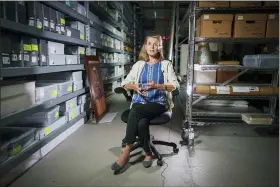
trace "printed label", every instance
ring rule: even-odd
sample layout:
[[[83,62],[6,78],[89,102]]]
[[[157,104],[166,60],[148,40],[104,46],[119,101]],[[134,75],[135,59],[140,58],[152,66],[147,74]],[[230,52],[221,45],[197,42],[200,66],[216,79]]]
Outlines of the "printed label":
[[[55,114],[55,118],[58,118],[59,116],[59,112],[56,112]]]
[[[68,108],[73,109],[74,107],[74,103],[70,103],[70,107]]]
[[[46,62],[46,56],[42,55],[41,54],[41,58],[42,62]]]
[[[270,14],[269,17],[269,19],[275,19],[275,14]]]
[[[46,136],[51,133],[51,129],[52,128],[48,127],[46,129],[45,127],[44,133]]]
[[[58,33],[61,32],[61,27],[60,26],[56,26],[56,30]]]
[[[50,25],[52,29],[55,29],[55,26],[53,22],[51,22]]]
[[[68,92],[72,92],[72,86],[69,86],[67,89]]]
[[[23,44],[24,51],[32,51],[32,46],[29,44]]]
[[[52,90],[51,95],[53,96],[51,97],[56,97],[57,95],[57,90]]]
[[[37,21],[37,28],[40,29],[42,28],[42,22],[38,20]]]
[[[28,22],[28,23],[29,26],[33,26],[34,28],[35,24],[34,19],[30,19]]]
[[[31,58],[32,62],[32,63],[36,63],[37,61],[37,57],[36,56],[32,56],[32,60]]]
[[[61,32],[65,32],[65,30],[63,26],[61,28]]]
[[[80,39],[83,40],[84,40],[84,35],[82,34],[80,34]]]
[[[22,55],[20,53],[19,55],[19,61],[23,60],[22,59]]]
[[[31,44],[32,51],[38,51],[38,45],[35,44]]]
[[[216,89],[216,86],[210,86],[210,89]]]
[[[44,27],[49,27],[49,22],[46,20],[44,20]]]
[[[247,93],[249,93],[249,87],[234,87],[236,86],[232,87],[233,88],[233,92]]]
[[[10,58],[8,57],[2,57],[3,64],[10,64]]]
[[[250,92],[258,92],[259,90],[259,88],[257,87],[249,87]]]
[[[208,15],[204,15],[204,18],[205,20],[210,18],[210,16]]]
[[[13,148],[12,155],[15,155],[21,151],[22,147],[21,145],[17,145]]]
[[[18,55],[16,54],[12,54],[12,61],[18,61]]]
[[[61,24],[65,25],[65,19],[63,18],[60,19]]]
[[[71,112],[70,116],[70,120],[74,119],[75,117],[75,112]]]
[[[71,37],[71,31],[69,30],[67,30],[67,36]]]
[[[81,48],[83,49],[80,49],[80,54],[84,55],[85,53],[85,49]]]
[[[237,19],[239,20],[243,20],[243,16],[238,16]]]
[[[225,87],[221,86],[222,87],[217,86],[216,89],[217,87],[217,94],[230,94],[230,88],[229,87]]]
[[[27,54],[25,54],[24,57],[24,61],[28,61],[29,63],[30,59],[30,56]]]

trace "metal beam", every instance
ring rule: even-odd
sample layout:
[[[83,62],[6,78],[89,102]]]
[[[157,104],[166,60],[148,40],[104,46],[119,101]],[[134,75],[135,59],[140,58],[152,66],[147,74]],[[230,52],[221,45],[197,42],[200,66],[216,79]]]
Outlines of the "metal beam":
[[[170,40],[169,47],[168,56],[168,60],[172,61],[173,51],[174,35],[175,27],[175,23],[176,7],[176,2],[173,2],[172,11],[171,23],[170,34]]]

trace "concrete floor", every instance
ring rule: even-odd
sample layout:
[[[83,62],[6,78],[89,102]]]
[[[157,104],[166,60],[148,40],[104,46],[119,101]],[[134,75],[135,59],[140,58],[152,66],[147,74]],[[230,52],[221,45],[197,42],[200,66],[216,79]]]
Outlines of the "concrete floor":
[[[110,112],[120,112],[111,124],[86,124],[62,143],[11,185],[12,187],[21,186],[77,186],[81,187],[86,186],[271,186],[279,186],[279,142],[278,137],[274,137],[268,136],[266,130],[259,128],[258,129],[246,126],[242,127],[207,127],[196,129],[196,144],[193,150],[179,146],[180,150],[178,154],[170,157],[165,157],[165,164],[161,167],[156,166],[156,160],[150,169],[143,168],[141,162],[132,165],[123,173],[115,176],[110,167],[120,153],[121,149],[120,144],[125,131],[125,124],[121,123],[120,116],[121,112],[129,105],[123,99],[115,95],[110,98]],[[173,119],[169,124],[162,126],[151,127],[151,131],[157,139],[168,140],[178,143],[181,139],[180,132],[181,119],[179,109],[175,108]],[[158,146],[160,152],[167,154],[171,153],[171,149],[163,146]]]

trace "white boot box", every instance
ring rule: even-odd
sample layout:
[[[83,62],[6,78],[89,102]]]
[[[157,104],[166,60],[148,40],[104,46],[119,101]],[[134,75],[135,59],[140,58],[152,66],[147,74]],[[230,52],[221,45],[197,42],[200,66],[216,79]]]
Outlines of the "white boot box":
[[[59,54],[50,54],[49,57],[49,65],[65,65],[66,63],[65,55]]]
[[[83,88],[83,80],[79,81],[74,81],[73,84],[73,91],[77,91]]]
[[[78,56],[76,55],[66,55],[66,64],[78,64]]]

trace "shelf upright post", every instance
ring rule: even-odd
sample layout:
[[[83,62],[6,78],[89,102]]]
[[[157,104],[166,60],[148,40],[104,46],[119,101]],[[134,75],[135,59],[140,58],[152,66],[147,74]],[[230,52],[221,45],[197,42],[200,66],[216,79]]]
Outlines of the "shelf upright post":
[[[194,63],[193,65],[194,60],[195,40],[195,2],[191,2],[189,8],[190,8],[189,23],[189,53],[187,71],[187,90],[186,109],[186,113],[188,126],[189,130],[191,128],[192,118],[192,106],[193,88],[193,77]]]
[[[273,120],[273,123],[276,123],[278,122],[275,122],[276,116],[275,117],[276,113],[275,115],[276,111],[277,99],[276,97],[271,97],[269,103],[269,113]],[[276,87],[278,83],[279,79],[279,70],[275,71],[273,71],[271,85],[272,87]]]
[[[86,42],[87,40],[89,44],[88,45],[86,49],[86,55],[91,55],[91,45],[90,40],[91,42],[90,37],[90,21],[88,21],[86,25],[86,35],[85,33],[86,37]],[[89,18],[89,2],[87,1],[83,2],[85,3],[84,6],[85,4],[87,18]]]
[[[3,62],[2,55],[2,47],[1,42],[2,44],[2,40],[1,27],[0,30],[0,81],[4,80],[3,79],[2,74],[2,66]],[[1,19],[0,21],[1,23]]]
[[[179,48],[178,44],[179,38],[179,13],[180,3],[177,3],[176,10],[176,20],[175,35],[175,72],[178,73],[179,73],[179,56],[178,58],[179,52]]]

